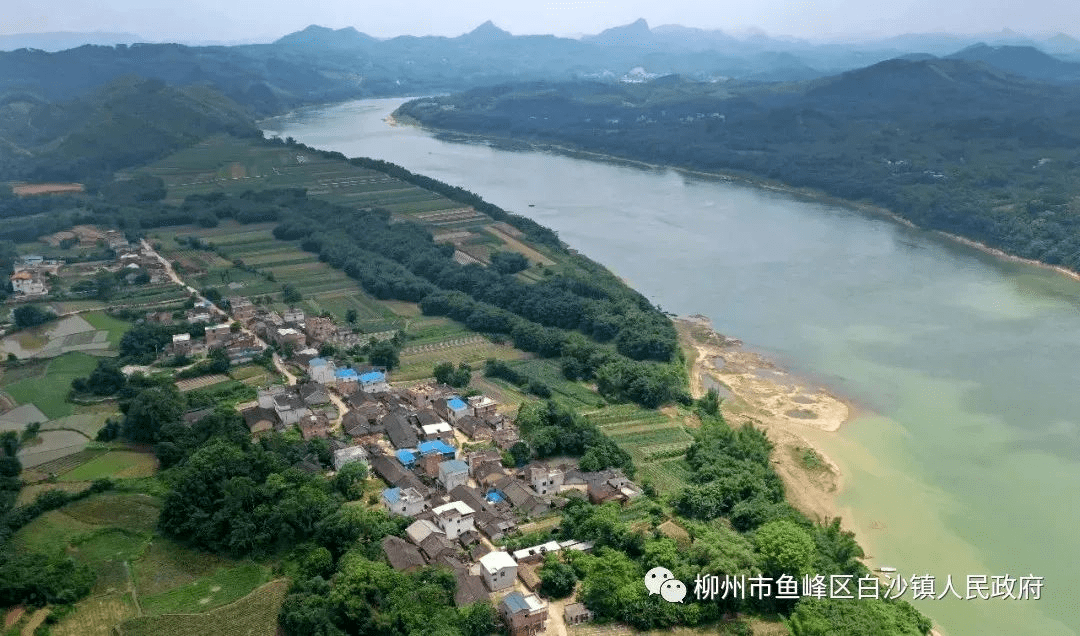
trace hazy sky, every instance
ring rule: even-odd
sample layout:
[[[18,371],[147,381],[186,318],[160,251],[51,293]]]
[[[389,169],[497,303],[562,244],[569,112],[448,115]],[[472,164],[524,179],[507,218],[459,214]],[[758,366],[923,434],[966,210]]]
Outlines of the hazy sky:
[[[1080,36],[1080,2],[1073,0],[795,0],[470,0],[461,3],[442,0],[411,0],[407,2],[358,0],[263,0],[259,1],[179,0],[5,0],[0,34],[58,31],[130,31],[151,40],[269,40],[312,24],[334,27],[355,26],[358,30],[381,37],[409,34],[459,35],[489,19],[514,34],[548,33],[571,35],[596,32],[643,17],[653,26],[671,23],[736,32],[759,28],[770,34],[815,38],[848,35],[888,35],[916,32],[947,31],[961,33],[993,32],[1006,28],[1025,33],[1053,33],[1061,31]]]

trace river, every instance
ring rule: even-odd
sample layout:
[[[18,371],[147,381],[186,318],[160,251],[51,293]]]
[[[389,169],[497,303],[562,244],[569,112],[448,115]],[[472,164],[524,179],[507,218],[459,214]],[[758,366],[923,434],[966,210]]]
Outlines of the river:
[[[1045,577],[1041,600],[926,600],[915,603],[951,636],[995,634],[1075,635],[1080,632],[1080,542],[1076,537],[1080,522],[1080,283],[1045,269],[999,259],[926,232],[841,207],[720,180],[533,151],[504,151],[479,143],[449,143],[415,127],[387,125],[383,120],[402,100],[361,101],[302,110],[264,123],[264,129],[316,147],[384,159],[477,193],[490,202],[554,228],[565,242],[607,266],[668,312],[708,315],[720,333],[743,340],[799,373],[814,377],[863,408],[839,433],[806,433],[838,463],[846,477],[838,502],[874,563],[894,565],[904,574],[933,574],[940,595],[949,574],[962,597],[969,574]]]

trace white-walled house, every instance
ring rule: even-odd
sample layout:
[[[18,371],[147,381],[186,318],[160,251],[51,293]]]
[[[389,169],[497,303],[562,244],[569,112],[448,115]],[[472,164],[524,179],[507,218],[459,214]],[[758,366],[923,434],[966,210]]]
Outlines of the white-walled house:
[[[491,591],[497,591],[509,588],[513,585],[517,575],[517,564],[509,553],[501,551],[487,553],[479,559],[481,567],[481,575],[485,583]]]

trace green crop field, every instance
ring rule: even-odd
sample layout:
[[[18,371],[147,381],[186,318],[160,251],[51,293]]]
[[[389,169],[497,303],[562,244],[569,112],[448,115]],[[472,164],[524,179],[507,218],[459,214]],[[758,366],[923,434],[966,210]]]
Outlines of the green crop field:
[[[661,412],[645,410],[633,405],[614,405],[587,414],[588,418],[623,449],[630,453],[638,470],[638,482],[647,476],[660,493],[670,493],[686,485],[688,470],[682,458],[693,440],[680,418],[667,415]]]
[[[161,504],[159,498],[139,493],[127,493],[105,492],[65,506],[62,510],[63,515],[87,524],[122,527],[130,530],[153,531],[157,523]]]
[[[67,549],[67,553],[78,562],[86,564],[93,568],[97,576],[94,587],[94,593],[102,594],[118,590],[127,590],[130,585],[128,564],[139,557],[151,540],[151,534],[147,532],[135,532],[120,528],[104,528],[94,531],[85,536],[76,538]]]
[[[131,323],[113,317],[103,312],[98,311],[83,313],[81,317],[98,330],[105,330],[109,332],[108,340],[112,348],[118,347],[120,339],[125,331],[130,328]]]
[[[270,567],[251,563],[246,563],[230,567],[224,567],[189,584],[162,593],[150,595],[143,594],[140,598],[140,604],[145,615],[201,612],[230,603],[242,597],[269,580]]]
[[[516,371],[545,384],[552,391],[554,399],[579,409],[595,407],[601,399],[597,393],[581,382],[567,380],[563,375],[557,361],[545,359],[532,359],[511,365]]]
[[[430,350],[401,355],[401,366],[394,371],[394,379],[405,381],[431,377],[435,365],[441,362],[450,362],[456,365],[464,362],[470,364],[474,370],[481,370],[485,360],[492,358],[511,361],[528,357],[532,355],[516,349],[509,345],[493,343],[482,338],[476,340],[468,339],[466,343],[457,345],[453,339],[446,344],[440,343],[432,344]]]
[[[211,633],[220,636],[275,636],[277,632],[277,616],[289,586],[289,580],[280,579],[263,585],[246,596],[232,603],[202,614],[172,614],[153,617],[140,617],[127,620],[116,627],[117,636],[204,636]]]
[[[111,477],[115,478],[142,477],[153,475],[157,469],[157,461],[153,454],[139,452],[114,450],[94,458],[61,476],[63,481],[91,481],[102,478]]]
[[[69,516],[60,510],[55,510],[44,513],[22,528],[13,536],[13,543],[20,548],[38,552],[53,553],[65,551],[73,539],[101,527],[94,524],[84,522]]]
[[[50,360],[39,377],[30,377],[4,386],[4,390],[20,404],[33,403],[46,415],[51,419],[69,416],[74,412],[74,405],[66,401],[72,380],[78,377],[87,377],[97,364],[97,358],[83,353],[70,352]]]

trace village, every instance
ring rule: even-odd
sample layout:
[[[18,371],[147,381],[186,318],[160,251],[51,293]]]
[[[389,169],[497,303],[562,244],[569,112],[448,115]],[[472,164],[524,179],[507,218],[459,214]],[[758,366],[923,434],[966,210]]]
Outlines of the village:
[[[626,501],[641,494],[641,489],[619,471],[581,472],[573,460],[514,465],[507,452],[521,440],[512,415],[486,395],[461,396],[459,389],[431,382],[392,384],[390,371],[382,367],[345,365],[318,353],[326,345],[354,345],[359,336],[326,316],[306,316],[301,309],[290,308],[280,312],[254,305],[248,298],[237,296],[222,301],[229,313],[202,299],[184,314],[188,324],[205,324],[201,338],[187,333],[175,334],[163,355],[203,356],[215,348],[223,350],[232,364],[245,364],[272,347],[275,362],[291,383],[259,387],[257,401],[238,406],[253,436],[296,429],[304,439],[325,438],[331,447],[334,470],[361,461],[387,484],[377,502],[391,515],[413,518],[404,538],[387,535],[381,546],[391,566],[404,572],[436,563],[452,570],[457,583],[455,602],[460,606],[491,598],[513,636],[544,633],[550,605],[538,595],[540,579],[537,571],[547,554],[570,550],[591,550],[590,542],[552,540],[510,552],[496,546],[524,525],[555,516],[570,497],[588,498],[591,502]],[[580,603],[569,602],[558,615],[559,622],[574,625],[591,620],[592,614]],[[146,319],[167,322],[172,316],[149,313]],[[322,469],[313,460],[304,466],[313,473]]]

